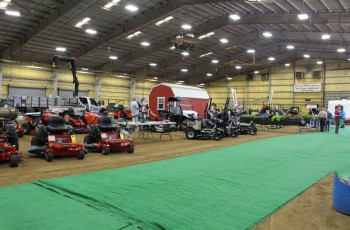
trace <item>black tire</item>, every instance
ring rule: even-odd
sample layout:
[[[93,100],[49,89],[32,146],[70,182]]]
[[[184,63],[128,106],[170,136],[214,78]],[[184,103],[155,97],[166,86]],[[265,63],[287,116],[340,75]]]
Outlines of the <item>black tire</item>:
[[[77,158],[81,160],[84,159],[85,155],[85,151],[79,151],[77,155]]]
[[[28,134],[29,134],[30,129],[31,129],[29,124],[28,123],[24,123],[20,126],[23,128],[24,131],[22,132],[27,135]]]
[[[84,138],[84,145],[88,144],[92,144],[96,142],[96,139],[90,135],[86,135]]]
[[[222,139],[221,136],[221,134],[219,133],[215,133],[214,136],[214,140],[216,140],[217,141]]]
[[[109,146],[104,146],[102,149],[102,154],[104,155],[108,155],[110,153],[110,149]]]
[[[23,137],[24,136],[24,132],[18,132],[17,130],[17,136],[19,137]]]
[[[46,161],[48,162],[52,162],[54,156],[52,152],[48,152],[45,156]]]
[[[127,149],[127,153],[134,153],[134,146],[129,146]]]
[[[18,138],[17,131],[13,125],[8,125],[6,126],[9,137],[8,141],[10,145],[15,146],[16,146],[16,150],[19,150],[19,142]]]
[[[190,129],[186,131],[186,135],[187,139],[195,139],[196,137],[196,131],[194,129]]]
[[[31,146],[43,146],[44,145],[42,141],[39,137],[35,136],[33,138],[32,136],[31,142]]]
[[[17,154],[11,154],[10,157],[10,166],[13,167],[18,167],[19,161],[19,155]]]
[[[231,137],[236,138],[237,138],[238,134],[236,131],[232,130],[231,131]]]
[[[181,131],[185,131],[187,128],[187,123],[191,120],[187,119],[185,119],[181,122],[180,127]]]
[[[250,133],[252,135],[256,135],[257,133],[257,129],[255,128],[251,128]]]

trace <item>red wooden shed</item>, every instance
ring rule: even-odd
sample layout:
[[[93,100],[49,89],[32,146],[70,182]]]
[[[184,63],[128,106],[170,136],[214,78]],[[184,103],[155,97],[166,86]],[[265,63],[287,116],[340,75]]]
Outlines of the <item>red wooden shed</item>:
[[[153,87],[150,92],[149,99],[149,116],[151,120],[162,120],[161,111],[168,111],[168,100],[170,97],[181,98],[186,98],[192,103],[193,110],[197,112],[199,116],[204,117],[204,113],[206,109],[207,105],[209,101],[209,96],[206,90],[198,87],[180,85],[174,84],[162,83]]]

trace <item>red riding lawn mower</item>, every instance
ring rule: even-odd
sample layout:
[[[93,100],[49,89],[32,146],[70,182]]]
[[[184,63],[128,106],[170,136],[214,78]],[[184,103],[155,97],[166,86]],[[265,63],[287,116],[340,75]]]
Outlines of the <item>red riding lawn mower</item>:
[[[84,120],[85,116],[76,115],[73,108],[69,108],[68,111],[68,112],[65,117],[66,121],[66,124],[72,126],[74,130],[74,133],[88,133],[87,124]]]
[[[9,161],[11,167],[17,167],[22,157],[22,152],[18,151],[19,147],[18,138],[16,127],[12,124],[11,124],[9,119],[0,118],[0,161]]]
[[[115,119],[123,118],[127,120],[131,120],[132,118],[132,113],[130,109],[126,109],[123,105],[123,103],[119,101],[119,102],[114,105],[115,110],[114,111],[113,115]]]
[[[22,124],[21,127],[20,127],[23,133],[23,134],[30,135],[35,135],[35,127],[42,122],[41,120],[43,116],[44,113],[40,112],[35,112],[33,108],[28,108],[27,113],[24,114],[24,119]]]
[[[92,151],[102,151],[102,155],[107,155],[113,151],[127,151],[127,153],[134,153],[134,142],[130,134],[126,130],[122,129],[114,124],[112,124],[111,118],[105,115],[99,117],[92,120],[88,126],[88,130],[89,130],[88,134],[84,139],[84,145],[87,150]],[[125,119],[125,127],[127,121]],[[96,125],[95,120],[98,121]]]
[[[84,159],[86,152],[84,148],[83,144],[78,144],[73,133],[73,128],[70,126],[65,124],[66,122],[64,118],[59,116],[49,116],[48,113],[43,115],[43,124],[37,126],[35,131],[36,135],[32,138],[31,142],[31,146],[28,148],[28,152],[40,156],[44,157],[49,162],[53,160],[53,157],[62,156],[77,156],[78,159]]]

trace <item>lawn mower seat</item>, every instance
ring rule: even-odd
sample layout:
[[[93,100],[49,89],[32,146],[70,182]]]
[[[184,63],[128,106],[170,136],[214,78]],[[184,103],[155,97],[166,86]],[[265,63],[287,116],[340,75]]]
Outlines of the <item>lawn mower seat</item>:
[[[100,131],[114,131],[118,129],[118,127],[112,124],[111,118],[106,116],[102,116],[98,118],[98,127]]]
[[[66,122],[64,118],[59,116],[53,116],[55,117],[51,117],[48,119],[48,123],[47,128],[48,132],[53,133],[61,133],[70,131],[68,130],[69,128],[65,125],[65,121]]]

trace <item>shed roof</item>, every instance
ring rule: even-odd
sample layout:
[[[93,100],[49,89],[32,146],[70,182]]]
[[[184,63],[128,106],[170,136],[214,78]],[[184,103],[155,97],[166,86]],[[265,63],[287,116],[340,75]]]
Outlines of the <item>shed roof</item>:
[[[170,87],[175,97],[195,98],[202,99],[209,99],[209,96],[206,90],[198,87],[188,86],[180,85],[176,84],[162,83],[156,86],[162,85]]]

